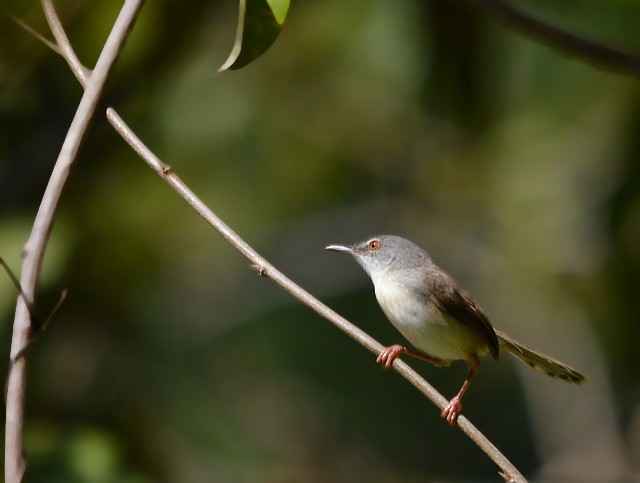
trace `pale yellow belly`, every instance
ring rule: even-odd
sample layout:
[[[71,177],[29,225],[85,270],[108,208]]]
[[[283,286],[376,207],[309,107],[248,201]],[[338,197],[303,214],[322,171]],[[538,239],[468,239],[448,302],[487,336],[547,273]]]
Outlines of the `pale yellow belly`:
[[[436,305],[407,290],[400,289],[394,284],[381,284],[386,288],[382,290],[376,283],[376,296],[380,305],[390,321],[403,336],[417,349],[431,356],[448,361],[452,360],[467,359],[472,354],[481,355],[487,351],[486,344],[480,335],[469,327],[450,317],[445,317]]]

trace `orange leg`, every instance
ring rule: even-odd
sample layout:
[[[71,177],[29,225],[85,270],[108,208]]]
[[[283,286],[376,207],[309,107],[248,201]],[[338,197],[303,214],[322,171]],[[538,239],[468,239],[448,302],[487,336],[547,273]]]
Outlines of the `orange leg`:
[[[377,357],[376,362],[381,364],[386,368],[392,367],[394,361],[399,355],[404,353],[428,362],[436,366],[447,366],[448,362],[428,355],[418,351],[412,350],[400,345],[396,344],[384,349]]]
[[[469,373],[458,393],[451,400],[441,413],[441,417],[447,420],[447,422],[452,426],[457,426],[457,421],[462,409],[461,401],[469,386],[472,379],[479,370],[480,361],[477,355],[472,355],[468,360]]]

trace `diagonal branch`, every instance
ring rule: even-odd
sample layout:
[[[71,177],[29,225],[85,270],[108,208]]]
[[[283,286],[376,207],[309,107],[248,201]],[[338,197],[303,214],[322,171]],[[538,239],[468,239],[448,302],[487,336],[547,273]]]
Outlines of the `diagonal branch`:
[[[202,217],[248,260],[259,275],[267,277],[295,298],[312,309],[367,349],[377,355],[385,348],[381,344],[300,287],[278,270],[259,254],[196,196],[181,179],[142,142],[114,109],[109,107],[106,112],[108,121],[121,136],[152,169],[159,175]],[[518,470],[463,414],[458,421],[459,428],[490,457],[500,469],[502,475],[507,481],[522,482],[527,481]],[[80,82],[84,86],[87,81],[87,70],[79,61],[65,33],[61,23],[50,0],[42,0],[48,22],[64,58]],[[442,410],[446,406],[447,400],[408,365],[400,359],[396,359],[393,366],[396,371]]]
[[[114,128],[154,171],[162,177],[184,200],[250,262],[259,275],[267,277],[295,298],[319,314],[371,352],[377,355],[383,350],[384,346],[296,284],[260,255],[200,200],[172,170],[170,166],[162,162],[135,134],[124,122],[113,109],[108,108],[107,117]],[[526,481],[514,465],[465,417],[461,416],[457,423],[460,429],[486,453],[499,467],[506,480],[515,482]],[[449,403],[446,399],[407,364],[399,359],[395,359],[394,369],[442,410]]]
[[[23,354],[32,333],[29,311],[24,299],[33,301],[36,284],[52,227],[54,215],[65,184],[83,138],[87,130],[110,71],[129,34],[132,25],[143,3],[143,0],[126,0],[97,62],[95,70],[89,80],[54,167],[34,222],[31,234],[23,249],[23,263],[20,283],[25,297],[18,297],[13,329],[10,360],[10,367],[7,385],[5,441],[5,482],[16,483],[22,480],[26,466],[22,453],[23,449],[23,431],[26,376],[26,360]]]
[[[504,24],[553,47],[580,58],[597,66],[610,70],[628,74],[640,78],[640,57],[636,56],[579,36],[535,18],[501,0],[457,0],[474,8],[489,17],[493,17]]]

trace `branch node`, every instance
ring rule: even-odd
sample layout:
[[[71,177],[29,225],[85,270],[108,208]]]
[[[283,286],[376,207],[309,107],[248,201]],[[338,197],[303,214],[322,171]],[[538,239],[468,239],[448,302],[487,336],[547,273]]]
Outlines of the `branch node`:
[[[504,479],[505,483],[517,483],[518,480],[511,475],[510,475],[505,472],[500,471],[499,474],[503,479]]]
[[[27,351],[31,346],[32,339],[32,335],[28,340],[27,344],[17,351],[17,352],[14,356],[10,358],[9,367],[9,374],[13,369],[13,368],[17,362],[25,356]],[[7,381],[8,383],[8,379],[7,377]]]
[[[260,262],[252,262],[251,264],[251,268],[256,271],[259,276],[266,276],[267,274],[267,267],[263,264]]]
[[[173,173],[173,170],[170,165],[166,164],[163,163],[160,168],[160,173],[161,171],[162,176],[167,176]]]

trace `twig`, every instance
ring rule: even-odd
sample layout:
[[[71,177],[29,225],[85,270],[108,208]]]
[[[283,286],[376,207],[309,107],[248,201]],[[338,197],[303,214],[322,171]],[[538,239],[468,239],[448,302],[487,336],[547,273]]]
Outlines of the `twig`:
[[[15,16],[9,12],[6,14],[19,26],[27,32],[43,43],[52,50],[60,55],[64,56],[58,45],[50,41],[19,18]]]
[[[16,361],[22,357],[26,351],[31,345],[33,338],[39,333],[44,331],[55,314],[61,306],[66,298],[67,290],[63,290],[58,301],[47,317],[44,322],[37,316],[33,305],[27,298],[23,291],[17,278],[4,259],[0,257],[0,264],[8,275],[18,291],[18,295],[22,298],[29,312],[30,320],[30,327],[27,339],[27,344],[23,346],[21,350],[10,359],[10,368],[14,365]],[[6,399],[8,379],[5,383],[5,389],[4,393]]]
[[[567,53],[581,58],[586,61],[607,69],[640,77],[640,57],[630,54],[579,36],[547,23],[515,8],[500,0],[456,0],[469,5],[488,16],[493,17],[510,27],[520,30],[526,34]]]
[[[108,121],[123,138],[149,166],[169,184],[186,202],[247,259],[259,275],[267,277],[291,295],[332,323],[367,349],[377,355],[385,348],[381,344],[300,287],[273,266],[250,246],[199,199],[173,171],[171,167],[159,159],[135,134],[113,108],[109,107],[106,112]],[[512,463],[464,416],[460,416],[458,423],[459,428],[488,455],[501,470],[501,474],[507,481],[522,482],[526,480]],[[86,83],[86,70],[78,60],[50,0],[43,0],[46,16],[50,27],[67,63],[82,84]],[[393,368],[442,410],[448,401],[408,365],[400,359],[396,359]]]
[[[111,68],[129,34],[132,25],[143,3],[143,0],[126,0],[101,53],[94,71],[83,95],[60,152],[41,202],[30,236],[23,249],[23,263],[20,284],[25,296],[18,297],[14,322],[10,357],[15,363],[10,366],[7,387],[5,439],[5,482],[10,483],[19,483],[22,479],[26,466],[22,453],[23,449],[23,431],[26,376],[26,357],[15,358],[27,347],[31,327],[28,307],[24,299],[33,301],[36,283],[43,259],[57,206],[71,167],[94,112]]]
[[[56,41],[58,49],[54,51],[62,56],[67,62],[72,71],[80,83],[85,89],[89,77],[92,72],[82,64],[73,49],[55,9],[52,0],[41,0],[42,7],[49,26]]]
[[[0,266],[2,266],[16,288],[20,296],[24,298],[24,301],[31,314],[31,317],[33,317],[33,305],[30,300],[27,299],[25,294],[20,285],[20,283],[14,273],[8,265],[3,258],[0,257]]]

